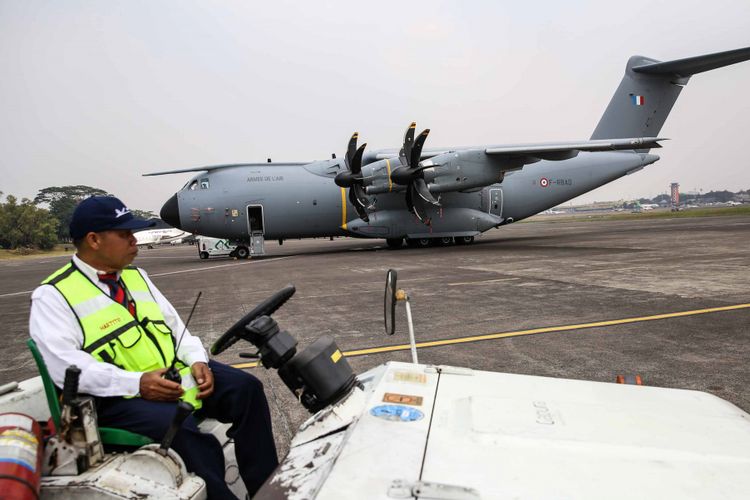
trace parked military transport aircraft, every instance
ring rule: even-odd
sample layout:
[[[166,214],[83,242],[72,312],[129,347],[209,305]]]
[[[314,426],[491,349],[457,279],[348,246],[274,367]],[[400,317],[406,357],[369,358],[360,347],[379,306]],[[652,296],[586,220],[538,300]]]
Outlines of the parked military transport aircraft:
[[[660,158],[649,149],[661,147],[657,136],[679,94],[692,75],[750,59],[750,47],[666,62],[639,56],[630,57],[622,81],[589,140],[571,142],[436,148],[424,148],[429,129],[417,135],[414,122],[407,130],[401,149],[365,150],[365,145],[357,147],[358,133],[352,135],[344,158],[298,163],[257,163],[218,165],[147,174],[154,175],[200,171],[162,207],[161,218],[171,225],[198,234],[232,239],[251,246],[240,254],[261,253],[264,239],[346,236],[386,239],[390,247],[401,247],[405,238],[409,245],[426,246],[432,243],[470,243],[479,233],[534,215],[647,166]]]

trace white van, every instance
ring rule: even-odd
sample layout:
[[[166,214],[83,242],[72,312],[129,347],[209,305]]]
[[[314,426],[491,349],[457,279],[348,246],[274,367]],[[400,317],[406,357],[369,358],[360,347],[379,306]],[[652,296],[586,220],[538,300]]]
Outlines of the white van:
[[[212,256],[229,256],[233,257],[236,249],[237,245],[231,243],[228,239],[224,239],[200,236],[198,239],[198,254],[201,259],[207,259]]]

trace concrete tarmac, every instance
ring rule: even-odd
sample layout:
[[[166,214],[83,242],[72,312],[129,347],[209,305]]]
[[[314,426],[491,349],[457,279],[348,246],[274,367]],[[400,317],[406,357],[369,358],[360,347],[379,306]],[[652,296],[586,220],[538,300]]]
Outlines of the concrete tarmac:
[[[225,258],[199,260],[195,246],[163,247],[141,251],[136,261],[186,318],[199,289],[204,292],[189,329],[208,346],[253,306],[289,282],[295,284],[298,292],[275,316],[280,325],[299,340],[301,349],[323,334],[333,335],[343,352],[408,343],[404,310],[399,308],[397,334],[388,338],[383,330],[383,292],[386,269],[398,269],[400,286],[409,293],[418,342],[632,318],[631,322],[420,349],[419,362],[471,367],[477,369],[612,382],[618,374],[639,374],[647,385],[699,390],[713,393],[750,412],[750,393],[745,387],[750,357],[750,305],[733,310],[642,320],[649,316],[750,303],[750,216],[595,222],[576,221],[515,224],[485,234],[472,245],[394,251],[385,248],[384,241],[350,239],[267,242],[267,257],[242,261]],[[4,348],[0,368],[0,384],[35,376],[36,369],[26,347],[30,291],[45,277],[67,261],[64,257],[0,261],[0,313]],[[308,415],[275,374],[262,368],[249,368],[267,387],[281,455],[285,452],[292,434]],[[357,373],[389,360],[410,361],[408,349],[347,358]],[[244,363],[237,353],[255,350],[248,344],[237,344],[216,359],[229,363]]]

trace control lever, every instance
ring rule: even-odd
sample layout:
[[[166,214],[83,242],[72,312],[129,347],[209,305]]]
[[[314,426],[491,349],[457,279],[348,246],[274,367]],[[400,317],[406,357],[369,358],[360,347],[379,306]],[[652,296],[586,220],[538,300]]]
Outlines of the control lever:
[[[242,352],[237,355],[241,358],[250,359],[260,359],[260,357],[261,357],[259,352],[253,353],[246,352]]]
[[[49,467],[48,471],[50,475],[80,474],[103,460],[104,453],[97,426],[97,421],[95,405],[92,398],[78,394],[81,371],[77,366],[73,365],[66,368],[62,393],[62,403],[60,411],[60,418],[59,439],[50,446],[50,457],[56,453],[59,455],[47,462]]]
[[[163,456],[167,456],[167,453],[179,429],[181,428],[184,421],[193,411],[193,406],[189,403],[180,400],[177,405],[175,414],[170,426],[161,442],[158,452]]]
[[[73,405],[78,395],[79,380],[81,371],[76,365],[71,365],[66,369],[65,374],[62,395],[61,418],[61,429],[58,430],[65,442],[72,443],[72,428],[75,417],[75,413]]]
[[[62,403],[64,406],[68,406],[72,405],[73,401],[78,395],[79,380],[81,371],[76,365],[71,365],[66,369],[63,387],[62,399]]]

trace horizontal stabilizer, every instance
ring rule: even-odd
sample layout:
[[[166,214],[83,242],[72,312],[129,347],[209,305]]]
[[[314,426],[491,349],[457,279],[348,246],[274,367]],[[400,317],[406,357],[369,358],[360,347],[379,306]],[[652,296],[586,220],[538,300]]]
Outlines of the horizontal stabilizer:
[[[175,174],[193,172],[204,172],[237,167],[256,167],[279,166],[297,166],[306,165],[312,162],[266,162],[264,163],[252,163],[230,164],[217,165],[198,167],[167,171],[156,172],[144,174],[141,176],[154,176]]]
[[[676,60],[664,62],[657,62],[635,66],[631,69],[637,73],[653,75],[674,75],[680,77],[685,77],[737,63],[750,60],[750,47],[744,48]]]

